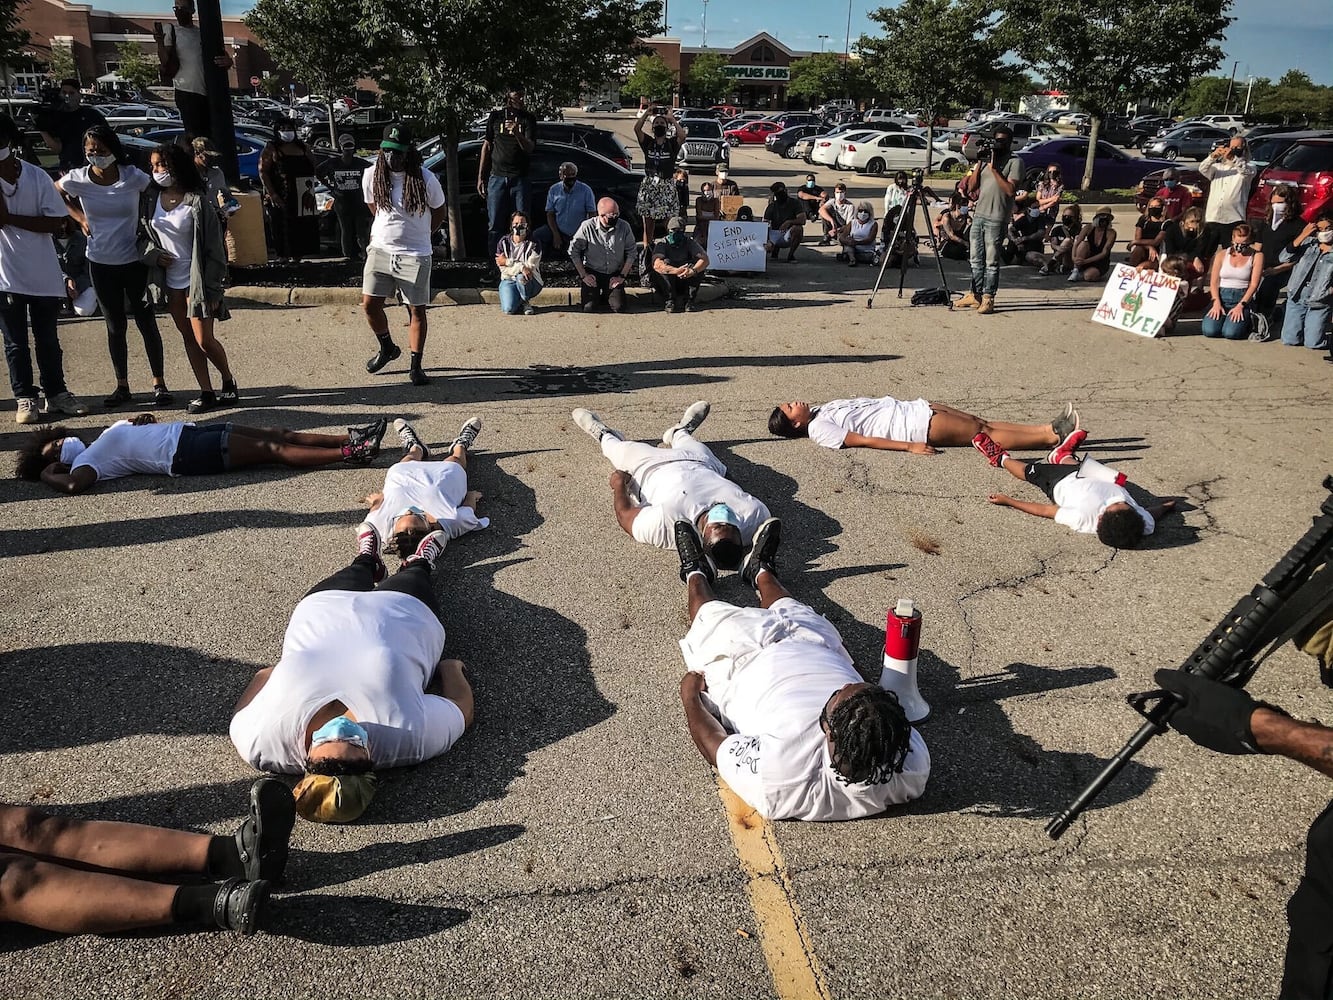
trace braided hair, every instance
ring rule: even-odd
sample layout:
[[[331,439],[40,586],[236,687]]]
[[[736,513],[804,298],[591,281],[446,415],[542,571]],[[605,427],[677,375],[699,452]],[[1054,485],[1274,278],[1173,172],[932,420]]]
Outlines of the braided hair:
[[[823,717],[830,742],[830,754],[833,765],[843,779],[850,783],[883,784],[902,771],[910,746],[911,727],[895,694],[875,685],[868,685],[846,698]]]
[[[404,175],[401,211],[407,215],[425,214],[430,211],[427,196],[426,186],[422,172],[422,160],[419,150],[410,145],[402,154]],[[372,191],[377,211],[383,206],[387,209],[392,206],[392,170],[389,163],[389,152],[382,148],[378,152],[372,183]]]

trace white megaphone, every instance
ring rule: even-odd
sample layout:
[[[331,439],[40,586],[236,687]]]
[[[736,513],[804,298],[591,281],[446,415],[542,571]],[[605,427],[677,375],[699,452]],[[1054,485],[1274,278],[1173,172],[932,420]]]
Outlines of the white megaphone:
[[[927,720],[931,712],[930,706],[919,692],[917,681],[917,666],[922,616],[911,599],[900,599],[888,613],[887,618],[884,663],[879,686],[896,694],[910,724],[917,725]]]

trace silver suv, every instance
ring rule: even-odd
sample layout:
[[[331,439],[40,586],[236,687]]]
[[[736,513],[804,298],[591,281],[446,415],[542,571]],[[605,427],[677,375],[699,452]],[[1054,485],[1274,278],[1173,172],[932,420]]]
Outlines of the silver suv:
[[[719,164],[729,164],[729,146],[725,139],[721,123],[712,118],[688,118],[681,121],[682,126],[687,130],[687,138],[680,151],[678,163],[685,166],[701,166],[714,167]]]
[[[969,162],[977,158],[977,139],[983,137],[991,141],[996,129],[1002,127],[1008,129],[1013,137],[1012,150],[1017,151],[1030,144],[1062,133],[1052,125],[1031,121],[1007,120],[994,120],[964,129],[960,136],[959,150]],[[949,144],[952,149],[952,139]]]

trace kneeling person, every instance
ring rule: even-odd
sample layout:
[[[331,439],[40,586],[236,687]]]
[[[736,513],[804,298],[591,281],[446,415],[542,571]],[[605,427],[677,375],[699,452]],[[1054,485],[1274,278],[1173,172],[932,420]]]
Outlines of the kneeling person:
[[[586,408],[573,411],[573,420],[601,445],[603,453],[617,469],[610,477],[617,522],[634,540],[668,549],[675,548],[675,521],[686,520],[696,525],[702,536],[706,554],[718,568],[737,569],[746,546],[760,546],[763,539],[776,550],[780,535],[780,521],[771,517],[767,507],[726,477],[727,469],[693,434],[709,414],[709,403],[700,400],[687,408],[680,422],[665,430],[662,441],[670,447],[665,449],[639,442],[627,441]]]
[[[691,626],[680,645],[688,669],[680,687],[689,733],[700,752],[736,794],[765,818],[822,821],[852,819],[872,815],[922,795],[931,765],[926,747],[893,693],[861,679],[835,628],[824,618],[790,596],[773,571],[770,547],[756,544],[740,572],[759,597],[760,608],[743,608],[717,600],[712,590],[713,576],[694,525],[682,520],[674,526],[682,579],[687,583]]]
[[[701,245],[686,234],[684,219],[676,215],[667,221],[667,236],[653,245],[651,281],[654,287],[666,300],[665,312],[692,311],[697,310],[697,299],[703,276],[709,264],[709,258]]]

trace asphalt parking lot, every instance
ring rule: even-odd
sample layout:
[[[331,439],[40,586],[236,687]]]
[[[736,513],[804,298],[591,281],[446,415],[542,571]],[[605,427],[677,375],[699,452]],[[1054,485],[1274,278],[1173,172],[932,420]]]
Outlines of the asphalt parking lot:
[[[450,654],[467,660],[477,684],[478,724],[445,758],[389,775],[365,820],[343,828],[297,824],[293,860],[271,933],[244,940],[221,934],[62,938],[7,926],[0,934],[0,979],[20,998],[277,996],[1018,998],[1275,997],[1289,896],[1301,871],[1305,827],[1329,799],[1327,779],[1282,759],[1214,757],[1173,735],[1156,740],[1060,843],[1042,827],[1138,726],[1123,695],[1150,687],[1154,667],[1176,665],[1307,527],[1333,456],[1323,425],[1333,392],[1320,355],[1280,345],[1203,341],[1194,323],[1167,341],[1148,341],[1089,323],[1098,290],[1006,270],[994,317],[910,308],[890,290],[865,309],[870,270],[848,271],[814,248],[693,316],[586,317],[563,309],[510,318],[482,305],[433,309],[426,390],[412,388],[401,365],[367,377],[371,340],[356,306],[246,307],[221,329],[246,398],[227,420],[323,429],[402,415],[439,443],[474,413],[486,422],[470,473],[493,526],[450,544],[437,573]],[[10,722],[0,733],[0,798],[72,814],[232,832],[252,776],[225,736],[231,706],[254,670],[276,662],[289,612],[306,589],[349,559],[362,498],[380,485],[388,455],[372,467],[247,471],[218,479],[122,479],[75,498],[7,479],[0,487],[0,679]],[[586,405],[632,437],[650,441],[700,397],[714,406],[699,435],[784,522],[783,574],[794,593],[832,620],[867,678],[879,676],[885,610],[906,595],[925,609],[920,684],[935,713],[922,729],[934,766],[924,798],[881,818],[834,825],[767,824],[729,811],[686,733],[677,696],[686,605],[672,555],[638,545],[615,527],[604,459],[568,416]],[[1138,489],[1183,502],[1144,549],[1113,554],[1091,538],[985,503],[997,488],[1034,499],[967,449],[929,457],[832,450],[769,438],[764,423],[775,401],[886,393],[939,400],[1001,420],[1047,420],[1070,398],[1080,407],[1093,455],[1126,471]],[[1266,663],[1251,688],[1301,717],[1333,721],[1333,704],[1309,661],[1287,648]],[[72,390],[91,401],[112,388],[100,320],[61,328]],[[169,343],[168,380],[184,399],[189,378],[182,350]],[[23,432],[7,422],[0,445],[9,464]],[[141,348],[130,346],[137,390],[148,386]],[[933,268],[909,274],[908,287],[938,283]],[[723,596],[746,602],[738,581],[724,581]]]

